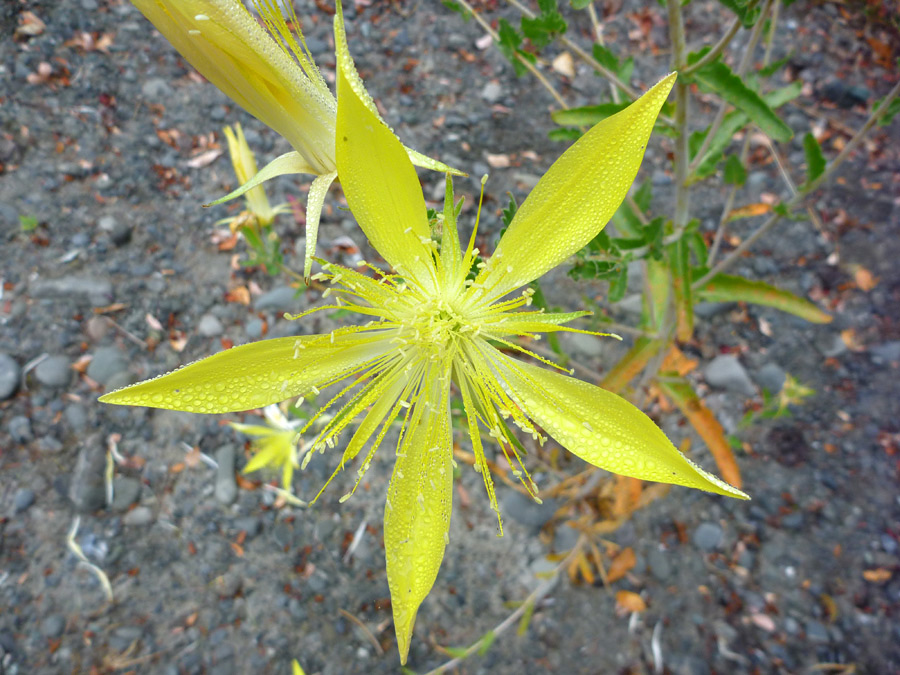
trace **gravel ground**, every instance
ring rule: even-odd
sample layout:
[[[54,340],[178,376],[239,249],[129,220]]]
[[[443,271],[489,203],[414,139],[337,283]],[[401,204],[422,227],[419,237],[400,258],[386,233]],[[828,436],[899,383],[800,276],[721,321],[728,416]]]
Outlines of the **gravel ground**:
[[[297,325],[281,317],[319,301],[315,291],[295,295],[284,280],[237,268],[213,239],[226,210],[198,208],[233,186],[226,155],[196,169],[190,161],[219,146],[223,124],[242,121],[252,148],[266,161],[286,150],[285,144],[200,79],[130,5],[113,0],[20,1],[0,7],[0,505],[0,673],[286,673],[294,657],[311,673],[398,672],[382,550],[381,515],[391,453],[381,452],[361,493],[339,505],[352,476],[340,476],[313,509],[275,508],[272,494],[234,479],[247,460],[243,440],[222,424],[223,417],[100,406],[97,394],[259,336],[328,331],[332,319],[318,315]],[[669,673],[801,673],[826,663],[836,672],[888,673],[900,670],[897,465],[900,340],[900,203],[896,120],[845,166],[835,184],[812,201],[818,220],[782,224],[738,270],[811,297],[836,314],[833,324],[819,327],[760,308],[711,307],[689,352],[704,359],[696,380],[726,427],[732,430],[763,387],[778,388],[786,371],[818,391],[788,419],[761,423],[742,432],[748,451],[739,457],[751,503],[735,502],[676,487],[608,537],[636,551],[636,567],[607,589],[559,581],[535,612],[525,635],[504,634],[487,653],[460,665],[460,673],[650,673],[658,659]],[[562,148],[547,139],[553,102],[532,78],[517,79],[497,51],[479,47],[482,31],[434,3],[376,3],[347,10],[351,47],[363,75],[404,142],[471,173],[459,186],[472,217],[480,174],[491,172],[485,201],[489,229],[509,190],[521,199]],[[539,583],[550,552],[572,544],[572,531],[506,487],[497,488],[505,516],[505,537],[494,537],[496,525],[476,473],[462,471],[448,552],[434,591],[420,611],[409,666],[421,673],[447,660],[435,646],[467,646],[497,624]],[[865,120],[864,104],[884,95],[897,77],[878,65],[872,38],[885,29],[837,5],[792,4],[779,28],[794,52],[790,69],[809,86],[784,115],[801,132],[826,121],[838,140]],[[664,72],[666,45],[660,7],[628,1],[608,26],[607,39],[638,52],[634,84],[645,88]],[[341,236],[362,238],[334,188],[323,219],[320,249],[333,252]],[[310,46],[327,72],[332,66],[330,17],[309,5],[303,15]],[[653,181],[660,211],[672,190],[664,159],[671,142],[656,137],[641,171]],[[571,339],[564,344],[574,357],[602,372],[620,352],[609,343]],[[759,162],[750,173],[746,202],[785,192],[775,165]],[[693,3],[689,34],[719,36],[728,20],[712,3]],[[311,497],[331,471],[334,457],[317,457],[295,481],[298,494]],[[561,89],[575,105],[596,99],[602,83],[581,70]],[[115,499],[107,506],[102,474],[111,433],[126,462],[116,468]],[[712,228],[725,193],[705,187],[695,199],[695,215]],[[73,542],[110,578],[114,600],[66,545],[76,515],[81,521]],[[556,274],[544,283],[549,296],[564,305],[586,291]],[[639,591],[649,607],[641,615],[617,616],[615,592]],[[274,202],[301,197],[306,185],[283,178],[269,189]],[[284,217],[278,226],[287,245],[303,251],[303,227]],[[47,24],[38,36],[11,38],[29,10]],[[444,190],[440,176],[422,174],[426,195],[438,200]],[[793,168],[804,162],[797,140],[781,149]],[[676,442],[691,434],[665,415],[662,421]],[[251,289],[250,305],[232,301],[238,286]],[[510,167],[491,169],[489,155],[508,155]],[[710,466],[709,454],[696,442],[698,460]],[[561,467],[566,475],[580,469],[574,459]],[[22,216],[37,226],[23,233]]]

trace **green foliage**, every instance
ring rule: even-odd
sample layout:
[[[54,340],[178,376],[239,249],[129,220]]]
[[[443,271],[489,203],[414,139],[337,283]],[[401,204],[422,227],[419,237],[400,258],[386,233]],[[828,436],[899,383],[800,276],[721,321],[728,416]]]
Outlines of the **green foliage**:
[[[882,126],[887,126],[900,111],[900,97],[896,97],[891,101],[886,110],[878,120],[878,124]],[[880,107],[883,99],[880,99],[875,102],[875,108]]]
[[[558,10],[557,0],[537,0],[541,11],[539,15],[533,18],[523,16],[521,20],[521,28],[524,35],[536,48],[541,49],[546,46],[558,35],[564,34],[567,29],[567,24]]]
[[[753,26],[759,18],[760,10],[760,3],[753,0],[718,0],[721,4],[733,12],[738,17],[745,28],[749,28]]]
[[[520,47],[523,41],[523,37],[519,33],[509,22],[502,18],[498,22],[498,48],[511,63],[517,76],[522,76],[528,72],[527,67],[522,63],[521,59],[525,59],[533,63],[537,60],[534,55],[521,49]]]
[[[25,233],[33,231],[36,229],[39,223],[37,218],[33,216],[27,215],[19,215],[19,221],[22,233]]]
[[[746,115],[766,133],[776,140],[783,142],[789,141],[793,135],[792,131],[777,115],[767,102],[748,86],[721,60],[717,60],[690,74],[689,79],[695,82],[704,90],[714,92]],[[700,54],[692,54],[688,59],[691,64],[700,59]]]
[[[453,0],[440,0],[444,7],[460,15],[466,24],[472,17],[470,13],[461,5]]]
[[[724,169],[724,181],[728,184],[738,186],[744,186],[747,176],[746,169],[737,155],[728,155]]]
[[[817,178],[824,172],[826,165],[826,161],[818,142],[811,132],[807,132],[804,137],[803,142],[806,160],[807,170],[807,183],[810,183]]]
[[[570,3],[573,9],[578,10],[586,9],[592,2],[594,0],[570,0]]]
[[[619,112],[628,106],[627,102],[621,103],[606,103],[602,104],[585,106],[555,111],[551,113],[551,117],[556,124],[565,125],[592,126],[605,119]]]
[[[719,274],[698,290],[698,295],[702,300],[718,302],[735,302],[742,301],[754,304],[772,307],[781,311],[797,316],[813,323],[829,323],[833,318],[812,303],[789,292],[761,281],[752,281],[742,277]]]

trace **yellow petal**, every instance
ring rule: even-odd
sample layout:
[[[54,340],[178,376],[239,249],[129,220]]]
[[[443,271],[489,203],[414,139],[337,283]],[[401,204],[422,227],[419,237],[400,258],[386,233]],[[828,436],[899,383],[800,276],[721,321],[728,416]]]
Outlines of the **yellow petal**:
[[[248,410],[310,393],[314,387],[320,386],[384,353],[392,345],[353,335],[337,337],[332,344],[329,334],[271,339],[236,347],[192,363],[168,374],[117,390],[100,397],[101,402],[122,405],[134,405],[201,413],[219,413]]]
[[[204,205],[208,207],[217,205],[236,198],[264,182],[281,175],[304,173],[316,173],[315,169],[298,152],[292,151],[279,156],[270,162],[245,183],[230,193],[214,201]]]
[[[508,381],[512,395],[525,412],[551,436],[572,453],[593,465],[621,475],[696,488],[727,496],[748,499],[747,495],[697,466],[678,451],[654,422],[636,407],[615,394],[580,380],[517,361],[497,352],[494,361]]]
[[[134,4],[198,71],[245,110],[286,138],[318,173],[334,170],[334,126],[336,103],[314,65],[307,63],[306,71],[289,52],[291,45],[280,46],[240,2],[214,2],[210,0],[135,0]]]
[[[348,50],[345,37],[338,24],[340,14],[335,15],[335,35],[338,69],[337,87],[338,99],[336,153],[338,173],[350,208],[370,242],[386,261],[405,276],[411,276],[421,283],[430,284],[431,252],[423,242],[429,240],[430,234],[423,195],[415,170],[401,143],[370,109],[366,103],[368,96],[357,74]]]
[[[415,407],[404,439],[399,449],[385,507],[384,536],[385,551],[395,630],[402,665],[406,662],[418,608],[433,586],[442,560],[448,535],[452,500],[452,439],[448,391],[437,392],[437,379],[432,387],[435,391],[431,401],[420,400]]]
[[[310,187],[307,199],[306,220],[306,234],[304,268],[304,278],[308,279],[310,275],[312,260],[315,253],[319,223],[324,202],[328,189],[337,176],[337,172],[330,172],[316,177]]]
[[[582,248],[601,231],[624,199],[636,175],[657,116],[675,80],[676,74],[672,73],[624,110],[598,123],[555,162],[522,204],[480,277],[491,296],[498,297],[537,278]]]

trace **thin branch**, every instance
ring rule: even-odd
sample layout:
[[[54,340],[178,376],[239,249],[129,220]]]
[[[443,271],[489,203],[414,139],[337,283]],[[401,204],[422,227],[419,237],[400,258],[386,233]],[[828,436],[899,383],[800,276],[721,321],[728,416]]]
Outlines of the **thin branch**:
[[[736,19],[719,41],[712,47],[710,51],[694,64],[688,65],[680,71],[680,75],[687,76],[696,71],[713,62],[724,50],[730,43],[742,25],[740,19]]]
[[[799,187],[796,195],[783,204],[789,212],[801,204],[806,197],[817,189],[834,174],[837,169],[862,142],[864,138],[872,128],[887,111],[891,103],[900,93],[900,82],[898,82],[873,112],[867,121],[856,133],[818,178]],[[700,288],[717,275],[732,265],[760,238],[771,229],[781,219],[782,215],[778,213],[774,213],[752,234],[706,274],[691,285],[695,289]]]
[[[752,56],[762,34],[763,29],[766,23],[765,18],[771,6],[772,0],[767,0],[754,27],[741,60],[735,73],[738,77],[743,78],[752,63]],[[689,167],[689,174],[693,174],[701,163],[715,135],[721,126],[728,108],[729,104],[723,101],[718,110],[711,126]]]
[[[564,100],[542,73],[536,67],[536,66],[519,54],[515,53],[516,58],[529,70],[548,91],[563,109],[568,109],[569,107]],[[479,24],[492,38],[495,42],[499,43],[499,36],[485,19],[465,0],[458,0],[459,4],[467,10]]]
[[[582,550],[587,540],[586,535],[581,535],[573,548],[566,556],[552,571],[549,577],[540,583],[515,611],[490,631],[495,637],[506,631],[520,619],[528,610],[536,605],[554,586],[561,571],[566,568],[569,564]],[[458,666],[466,659],[477,652],[482,648],[483,637],[469,647],[459,656],[450,660],[430,671],[425,675],[438,675]]]

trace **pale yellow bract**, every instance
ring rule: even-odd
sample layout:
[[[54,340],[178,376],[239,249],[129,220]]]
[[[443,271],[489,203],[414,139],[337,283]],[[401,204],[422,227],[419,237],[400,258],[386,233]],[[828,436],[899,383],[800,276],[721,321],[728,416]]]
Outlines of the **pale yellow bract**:
[[[475,279],[467,278],[479,253],[472,236],[464,248],[458,237],[452,185],[448,176],[441,242],[432,239],[420,185],[406,150],[370,108],[341,31],[337,31],[338,89],[336,165],[350,207],[367,238],[397,273],[387,275],[365,264],[355,271],[325,262],[318,278],[329,282],[335,306],[360,315],[367,321],[326,334],[273,339],[230,349],[166,375],[102,396],[101,401],[209,413],[246,410],[342,384],[301,432],[307,431],[320,414],[339,408],[307,444],[310,452],[337,446],[340,434],[359,420],[344,448],[338,471],[367,448],[357,472],[361,480],[390,426],[399,421],[396,460],[385,503],[384,536],[387,571],[400,657],[405,664],[418,608],[433,586],[448,541],[453,481],[451,398],[457,391],[466,414],[468,435],[493,509],[498,509],[481,432],[493,439],[535,499],[537,490],[524,468],[512,426],[543,444],[546,434],[588,463],[623,475],[692,487],[732,497],[747,498],[745,494],[688,461],[645,414],[616,394],[511,356],[497,347],[543,362],[522,343],[543,332],[578,331],[563,325],[588,313],[553,314],[531,309],[531,289],[508,295],[562,262],[596,236],[624,198],[636,174],[656,117],[674,82],[675,74],[667,76],[627,109],[595,126],[553,165],[523,204],[491,257]]]
[[[266,180],[282,175],[302,173],[316,176],[310,188],[307,202],[304,274],[308,276],[316,245],[318,226],[326,194],[333,181],[339,176],[335,160],[336,101],[312,58],[291,5],[287,2],[288,20],[284,16],[277,0],[251,0],[265,25],[261,25],[240,0],[131,0],[139,10],[200,73],[245,110],[285,138],[295,150],[277,157],[237,189],[209,205],[215,205],[237,197]],[[456,174],[460,172],[407,148],[409,156],[418,166]],[[345,42],[343,19],[334,22],[335,38]],[[374,114],[379,114],[367,93],[363,99]]]

